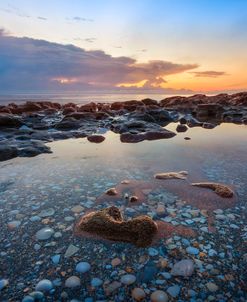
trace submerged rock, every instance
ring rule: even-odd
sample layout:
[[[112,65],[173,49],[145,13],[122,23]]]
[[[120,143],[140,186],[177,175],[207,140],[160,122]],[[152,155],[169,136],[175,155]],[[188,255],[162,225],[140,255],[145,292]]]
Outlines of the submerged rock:
[[[175,276],[179,276],[188,277],[192,275],[194,271],[194,262],[192,260],[188,259],[184,259],[176,263],[173,267],[171,271],[171,274]]]
[[[97,235],[109,240],[118,241],[128,242],[140,247],[145,247],[150,245],[158,229],[156,223],[148,216],[139,216],[127,221],[124,220],[121,213],[117,207],[112,206],[108,208],[87,214],[88,215],[83,216],[76,228],[78,235],[82,231]]]
[[[36,233],[36,238],[39,240],[47,240],[54,234],[54,230],[48,227],[44,227],[46,228],[43,228]]]
[[[202,182],[200,183],[192,183],[193,186],[199,186],[197,187],[207,188],[212,190],[218,195],[224,198],[229,198],[233,197],[234,193],[232,190],[232,189],[225,185],[219,183],[207,182]]]
[[[152,302],[168,302],[168,296],[164,291],[160,290],[157,290],[151,294],[151,298],[150,296]]]
[[[120,282],[126,285],[129,285],[134,283],[136,281],[136,277],[134,275],[130,274],[127,274],[122,276],[120,281],[122,281]]]
[[[188,174],[188,172],[186,171],[181,171],[179,172],[171,172],[159,173],[154,175],[154,178],[159,179],[186,179],[186,177]]]
[[[80,273],[85,273],[91,269],[91,265],[87,262],[79,262],[76,266],[76,271]]]
[[[53,287],[53,285],[51,281],[47,279],[42,279],[44,280],[39,281],[35,288],[36,291],[45,292],[49,292]]]
[[[75,276],[73,276],[69,277],[68,279],[66,279],[65,283],[65,287],[72,288],[79,287],[81,285],[81,281],[79,277]]]

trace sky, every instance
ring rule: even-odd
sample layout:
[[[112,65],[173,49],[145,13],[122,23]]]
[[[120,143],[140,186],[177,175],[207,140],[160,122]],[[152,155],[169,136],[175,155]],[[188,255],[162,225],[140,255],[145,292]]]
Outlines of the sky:
[[[69,0],[44,0],[40,1],[26,0],[0,0],[0,91],[84,90],[89,91],[158,91],[170,93],[192,93],[232,92],[247,90],[247,0],[241,0],[131,0]]]

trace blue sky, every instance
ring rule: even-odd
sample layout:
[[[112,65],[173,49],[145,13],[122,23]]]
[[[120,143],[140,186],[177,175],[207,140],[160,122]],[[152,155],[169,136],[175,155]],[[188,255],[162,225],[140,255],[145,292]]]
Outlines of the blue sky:
[[[210,90],[219,90],[244,89],[247,85],[247,77],[245,73],[247,66],[247,1],[239,0],[234,1],[190,0],[158,0],[154,1],[148,0],[131,0],[120,1],[94,0],[90,1],[76,0],[66,1],[60,0],[44,1],[18,0],[1,0],[0,5],[0,27],[5,29],[11,36],[20,37],[26,36],[35,39],[41,39],[62,44],[72,44],[89,51],[101,50],[114,57],[125,56],[134,59],[138,63],[146,63],[152,60],[160,60],[184,65],[193,64],[198,66],[194,74],[189,71],[168,75],[164,72],[164,87],[170,87],[175,89]],[[205,77],[208,72],[212,71],[217,73],[208,73],[209,77]],[[146,80],[144,76],[142,81]]]

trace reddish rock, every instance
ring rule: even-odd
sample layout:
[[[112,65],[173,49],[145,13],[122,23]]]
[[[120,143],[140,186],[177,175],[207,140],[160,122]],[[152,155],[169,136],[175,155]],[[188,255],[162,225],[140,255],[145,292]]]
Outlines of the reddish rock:
[[[100,143],[104,141],[105,139],[105,137],[101,135],[91,135],[87,137],[88,141],[92,142],[93,143]]]
[[[97,109],[97,105],[93,102],[91,102],[91,103],[80,106],[78,109],[79,112],[95,112]]]
[[[76,108],[74,107],[66,107],[64,108],[62,113],[64,114],[62,115],[68,115],[68,114],[76,112]]]
[[[183,124],[179,124],[176,128],[176,131],[179,132],[186,132],[188,130],[187,126]]]
[[[154,105],[158,105],[158,101],[148,98],[145,98],[147,99],[143,99],[141,102],[145,105],[147,106]]]

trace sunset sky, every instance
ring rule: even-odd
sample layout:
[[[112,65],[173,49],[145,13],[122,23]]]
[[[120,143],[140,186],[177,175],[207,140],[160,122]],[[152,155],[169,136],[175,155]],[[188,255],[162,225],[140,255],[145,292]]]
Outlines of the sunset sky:
[[[44,0],[40,1],[26,0],[0,0],[0,91],[61,90],[108,90],[116,91],[120,89],[128,91],[163,91],[168,93],[199,92],[226,92],[247,90],[247,0],[241,0],[132,0],[86,0]]]

